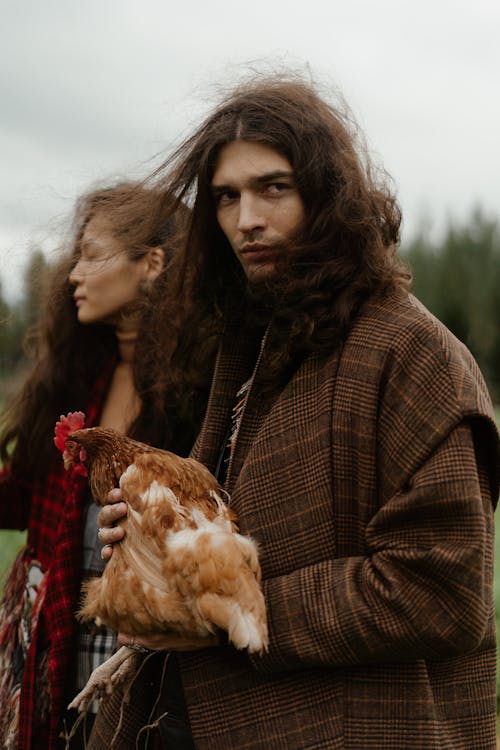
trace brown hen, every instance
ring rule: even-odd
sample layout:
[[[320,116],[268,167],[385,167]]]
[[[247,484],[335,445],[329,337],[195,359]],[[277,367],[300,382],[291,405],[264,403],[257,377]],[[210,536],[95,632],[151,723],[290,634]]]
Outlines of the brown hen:
[[[56,429],[56,445],[62,450],[66,468],[83,475],[88,472],[92,494],[97,503],[103,502],[109,491],[119,485],[128,507],[128,516],[119,523],[127,530],[124,539],[115,545],[112,557],[100,578],[93,578],[84,584],[84,600],[78,616],[132,635],[146,635],[153,632],[174,631],[185,636],[207,636],[221,629],[227,632],[229,641],[237,648],[259,653],[266,650],[268,641],[265,605],[260,586],[261,575],[255,543],[238,533],[234,515],[222,498],[223,491],[211,473],[199,462],[142,444],[110,429],[94,428],[73,430],[84,420],[80,412],[62,418]],[[71,704],[84,711],[96,689],[110,692],[109,673],[98,676]],[[122,671],[121,662],[136,653],[125,647],[112,657],[119,670],[111,679],[120,679]]]

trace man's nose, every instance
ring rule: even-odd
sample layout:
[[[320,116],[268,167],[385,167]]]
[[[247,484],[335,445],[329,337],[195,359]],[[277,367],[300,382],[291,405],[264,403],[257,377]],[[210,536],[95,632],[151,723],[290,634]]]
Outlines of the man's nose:
[[[264,228],[265,224],[265,218],[261,209],[260,202],[256,196],[242,194],[240,197],[238,223],[238,229],[241,233],[246,234],[255,230]]]

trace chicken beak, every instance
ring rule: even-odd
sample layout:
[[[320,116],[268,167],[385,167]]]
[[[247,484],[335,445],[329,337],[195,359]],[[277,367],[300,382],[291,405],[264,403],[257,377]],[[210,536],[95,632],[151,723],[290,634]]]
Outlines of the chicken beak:
[[[63,455],[63,459],[64,469],[68,471],[71,467],[73,463],[73,461],[70,455],[65,451]]]

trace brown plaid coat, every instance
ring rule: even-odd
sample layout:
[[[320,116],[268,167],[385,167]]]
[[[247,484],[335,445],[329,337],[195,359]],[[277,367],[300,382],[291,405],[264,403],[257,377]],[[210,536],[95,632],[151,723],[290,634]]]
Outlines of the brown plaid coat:
[[[228,647],[181,655],[182,678],[196,747],[202,750],[482,750],[495,749],[495,632],[492,590],[493,562],[493,505],[498,493],[498,444],[489,397],[479,370],[467,350],[413,298],[368,302],[342,348],[324,360],[313,354],[303,362],[271,407],[264,407],[257,388],[251,388],[233,452],[227,484],[241,529],[259,542],[270,628],[270,649],[264,657],[250,656]],[[225,337],[218,359],[206,419],[194,454],[213,470],[236,392],[249,373],[244,343],[236,328]]]

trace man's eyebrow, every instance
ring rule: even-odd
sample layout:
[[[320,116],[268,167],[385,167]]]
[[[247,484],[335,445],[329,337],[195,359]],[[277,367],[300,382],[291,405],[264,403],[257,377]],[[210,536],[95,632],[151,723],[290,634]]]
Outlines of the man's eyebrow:
[[[210,185],[210,189],[213,195],[216,196],[220,194],[221,193],[232,190],[232,189],[229,185],[223,184],[218,184],[218,185],[211,183]]]
[[[294,175],[293,171],[287,170],[275,170],[275,171],[259,175],[251,179],[249,182],[258,185],[274,181],[280,179],[294,179]],[[213,193],[216,194],[220,193],[221,191],[232,190],[234,189],[232,185],[228,184],[216,184],[212,183],[210,187]]]
[[[293,179],[294,175],[292,171],[288,170],[276,170],[276,171],[264,174],[259,176],[255,178],[255,182],[260,184],[261,183],[269,182],[274,180],[286,178]]]

